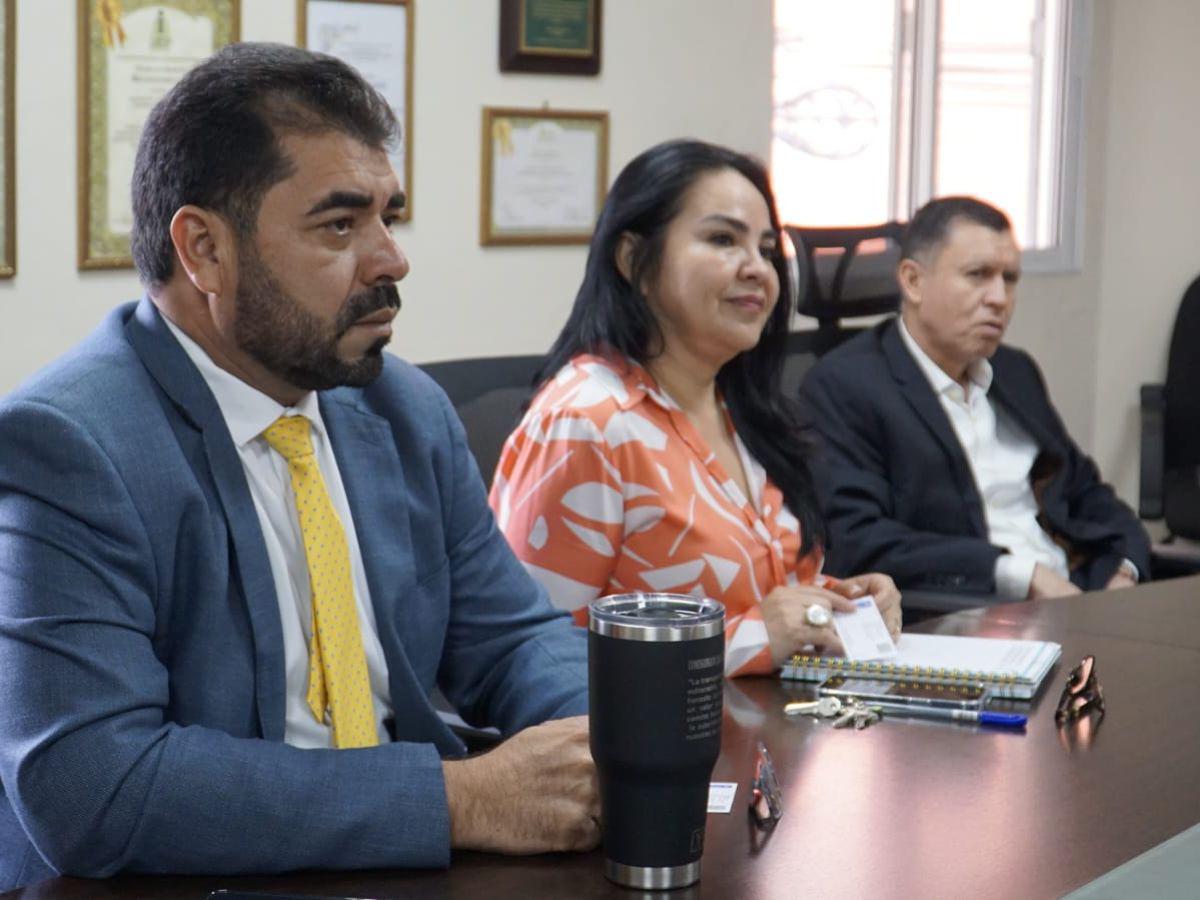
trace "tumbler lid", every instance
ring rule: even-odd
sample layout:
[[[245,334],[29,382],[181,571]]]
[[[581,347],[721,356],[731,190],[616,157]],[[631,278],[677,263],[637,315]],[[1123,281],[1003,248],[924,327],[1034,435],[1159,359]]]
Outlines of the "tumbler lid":
[[[704,639],[723,633],[725,607],[718,601],[686,595],[665,593],[630,593],[599,598],[589,605],[589,629],[597,634],[621,639],[664,642]]]

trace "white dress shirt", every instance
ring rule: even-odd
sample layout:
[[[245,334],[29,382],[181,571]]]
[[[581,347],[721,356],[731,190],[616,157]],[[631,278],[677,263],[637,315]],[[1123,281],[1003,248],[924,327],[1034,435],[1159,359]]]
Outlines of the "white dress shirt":
[[[995,576],[997,593],[1007,599],[1023,599],[1027,596],[1035,565],[1040,564],[1065,578],[1070,577],[1066,552],[1037,523],[1038,507],[1028,475],[1040,449],[1029,434],[1008,413],[987,395],[994,375],[988,360],[980,360],[969,366],[967,390],[945,373],[919,346],[898,317],[897,326],[902,340],[926,377],[948,418],[971,468],[984,507],[990,542],[1009,551],[996,559]]]
[[[348,544],[356,604],[380,743],[391,740],[382,722],[392,716],[387,666],[381,647],[357,537],[344,487],[321,415],[316,392],[310,392],[295,406],[285,407],[216,365],[203,349],[164,316],[165,321],[211,389],[239,453],[266,546],[278,601],[284,644],[286,683],[285,743],[302,748],[333,748],[332,729],[327,721],[317,722],[306,701],[312,621],[312,598],[306,559],[287,461],[267,444],[261,433],[282,415],[300,415],[309,419],[314,450],[332,505],[344,528]]]

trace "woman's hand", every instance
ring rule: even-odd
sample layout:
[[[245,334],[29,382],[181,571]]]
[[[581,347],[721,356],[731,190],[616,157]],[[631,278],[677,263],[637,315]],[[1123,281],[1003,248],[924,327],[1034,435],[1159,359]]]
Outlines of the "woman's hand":
[[[768,636],[774,666],[781,666],[794,654],[809,644],[819,648],[822,654],[839,654],[844,651],[831,619],[822,627],[810,624],[806,615],[809,606],[818,605],[829,611],[852,611],[854,607],[848,595],[812,585],[799,586],[784,585],[775,588],[762,600],[761,609]]]
[[[897,640],[900,636],[902,623],[901,602],[901,594],[891,577],[881,573],[865,573],[830,584],[829,589],[849,599],[872,595],[893,640]]]

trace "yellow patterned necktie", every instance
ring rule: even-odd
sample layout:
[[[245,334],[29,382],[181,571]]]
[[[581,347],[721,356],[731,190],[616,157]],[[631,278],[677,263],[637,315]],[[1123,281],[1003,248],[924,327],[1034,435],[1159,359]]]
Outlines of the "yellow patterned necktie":
[[[309,421],[302,416],[283,416],[262,432],[269,445],[287,460],[300,523],[312,593],[312,635],[310,645],[307,703],[318,722],[324,722],[327,707],[331,714],[335,747],[339,748],[370,747],[378,743],[374,712],[353,587],[349,553],[344,530],[332,505],[312,447]]]

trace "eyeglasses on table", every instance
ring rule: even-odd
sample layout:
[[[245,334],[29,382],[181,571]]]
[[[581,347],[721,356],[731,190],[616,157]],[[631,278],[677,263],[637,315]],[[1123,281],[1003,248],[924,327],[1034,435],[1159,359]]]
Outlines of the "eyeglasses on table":
[[[1063,724],[1076,720],[1097,710],[1103,717],[1105,707],[1102,687],[1096,675],[1095,658],[1089,654],[1069,673],[1067,682],[1060,697],[1055,714],[1056,723]]]

